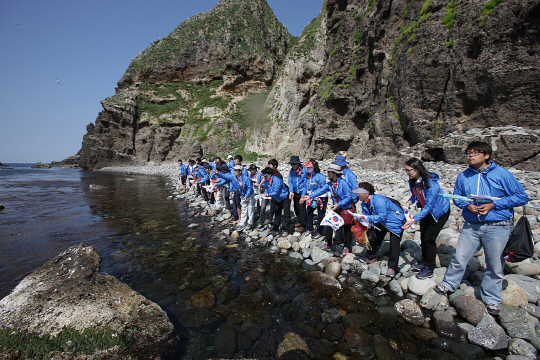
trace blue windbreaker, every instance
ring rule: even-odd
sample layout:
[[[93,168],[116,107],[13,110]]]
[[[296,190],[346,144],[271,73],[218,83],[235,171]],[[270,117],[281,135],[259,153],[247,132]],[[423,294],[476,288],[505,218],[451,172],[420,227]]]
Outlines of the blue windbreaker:
[[[332,191],[332,183],[330,179],[324,186],[313,192],[309,196],[310,200],[311,199],[318,197],[328,192],[331,194],[334,204],[337,204],[339,208],[343,209],[349,209],[352,207],[351,202],[351,189],[348,183],[344,178],[338,177],[337,179],[338,187]]]
[[[406,222],[404,213],[402,208],[384,196],[375,194],[372,194],[369,199],[369,209],[368,207],[368,203],[362,201],[362,214],[368,217],[368,222],[375,224],[381,224],[393,233],[399,236],[402,232],[401,226]]]
[[[291,169],[290,169],[288,181],[289,185],[289,192],[300,194],[304,192],[306,185],[307,173],[307,169],[300,167],[302,173],[298,176],[292,167]]]
[[[192,175],[194,170],[193,168],[195,167],[191,165],[188,165],[187,168],[187,175]]]
[[[272,176],[272,182],[271,186],[268,187],[267,192],[268,196],[272,197],[275,201],[280,202],[284,201],[288,196],[289,195],[289,191],[287,187],[284,183],[283,180],[276,176]]]
[[[179,167],[180,173],[179,171],[179,176],[186,176],[187,174],[187,168],[185,164],[184,166],[183,162]]]
[[[216,170],[217,166],[215,162],[216,161],[212,162],[211,161],[210,165],[212,169],[212,170]]]
[[[198,182],[199,183],[204,183],[210,180],[210,178],[205,169],[203,168],[205,167],[200,166],[197,170],[197,174],[196,174]]]
[[[454,195],[466,196],[475,195],[484,195],[501,198],[493,202],[494,208],[485,215],[475,214],[471,213],[467,208],[470,202],[464,201],[454,200],[454,204],[463,210],[463,219],[471,223],[490,222],[508,220],[512,218],[513,214],[513,208],[527,204],[529,199],[525,192],[523,187],[511,173],[507,169],[498,166],[492,161],[486,171],[481,173],[470,167],[463,172],[459,174],[455,184]]]
[[[437,181],[441,179],[436,173],[430,172],[431,178],[427,180],[430,187],[422,189],[426,201],[426,205],[418,214],[413,217],[418,222],[430,213],[433,217],[436,222],[450,209],[450,202],[448,199],[438,195],[439,194],[444,194],[444,192]],[[414,194],[412,188],[413,180],[409,179],[409,185],[412,195],[408,201],[412,204],[417,203],[417,208],[422,206]]]
[[[326,178],[323,174],[319,173],[312,173],[310,178],[309,173],[307,176],[306,181],[306,185],[303,192],[302,191],[302,196],[305,196],[308,192],[311,193],[325,186],[326,182]]]
[[[248,172],[244,165],[242,165],[243,169],[242,172],[242,176],[244,176],[249,177],[249,173]],[[234,176],[235,176],[234,169],[235,168],[230,168],[230,173]],[[234,164],[233,167],[235,166]]]
[[[226,183],[230,183],[229,190],[232,191],[237,191],[243,197],[249,197],[252,193],[254,191],[249,178],[241,174],[241,180],[243,184],[241,188],[236,176],[227,173],[225,174],[218,173],[217,176],[225,181],[224,183],[218,182],[215,186],[221,186]]]
[[[228,164],[229,170],[233,170],[232,169],[235,165],[234,160],[230,160]]]
[[[352,190],[356,189],[358,186],[357,176],[347,167],[342,171],[343,173],[342,177],[343,176],[347,181],[347,182]],[[351,197],[355,205],[358,200],[357,194],[353,193],[352,192]]]

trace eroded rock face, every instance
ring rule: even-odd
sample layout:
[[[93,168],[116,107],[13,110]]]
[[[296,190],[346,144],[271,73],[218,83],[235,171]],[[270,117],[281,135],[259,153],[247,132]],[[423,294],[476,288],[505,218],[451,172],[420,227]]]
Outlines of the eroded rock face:
[[[147,299],[113,277],[99,274],[101,258],[95,249],[84,243],[72,247],[48,261],[22,280],[11,293],[0,301],[0,327],[25,330],[41,335],[48,334],[57,335],[64,326],[81,331],[88,328],[97,330],[106,326],[113,330],[138,339],[143,338],[150,342],[157,342],[163,340],[173,332],[173,326],[166,314],[157,304]]]

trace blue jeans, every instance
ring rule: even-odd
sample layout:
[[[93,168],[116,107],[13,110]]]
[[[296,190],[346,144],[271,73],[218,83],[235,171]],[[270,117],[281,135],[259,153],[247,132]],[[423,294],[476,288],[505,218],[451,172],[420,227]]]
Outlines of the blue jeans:
[[[482,301],[487,304],[491,303],[499,305],[501,298],[504,270],[504,260],[502,257],[502,253],[508,240],[513,227],[512,225],[500,226],[502,225],[477,224],[466,222],[462,231],[457,244],[455,253],[448,268],[442,284],[451,291],[455,291],[459,285],[461,281],[467,265],[472,256],[480,247],[484,248],[485,257],[487,270],[486,271],[481,284],[481,289]]]

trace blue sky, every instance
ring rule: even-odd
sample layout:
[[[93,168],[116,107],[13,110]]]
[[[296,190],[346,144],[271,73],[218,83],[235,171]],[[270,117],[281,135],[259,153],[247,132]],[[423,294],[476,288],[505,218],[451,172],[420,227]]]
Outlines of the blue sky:
[[[117,81],[121,78],[133,58],[155,40],[168,35],[182,22],[195,14],[208,11],[216,5],[218,0],[177,1],[161,0],[94,0],[90,1],[70,0],[0,0],[0,76],[2,83],[0,94],[0,163],[59,161],[76,153],[79,149],[88,124],[93,122],[102,109],[100,101],[114,94]],[[323,0],[267,0],[278,20],[285,24],[291,34],[298,36],[306,25],[319,14]]]

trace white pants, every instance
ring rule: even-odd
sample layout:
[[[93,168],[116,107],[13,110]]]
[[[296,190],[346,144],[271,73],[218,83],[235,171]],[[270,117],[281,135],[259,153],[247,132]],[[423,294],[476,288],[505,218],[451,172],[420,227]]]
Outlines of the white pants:
[[[215,200],[216,208],[220,208],[224,205],[222,197],[223,197],[222,192],[224,188],[223,186],[219,186],[215,188],[217,188],[217,192],[213,195],[215,195]]]
[[[246,224],[251,227],[254,223],[254,215],[256,207],[256,204],[255,195],[252,191],[252,194],[247,198],[245,202],[241,202],[242,207],[241,218],[239,225],[240,226],[246,226]]]

